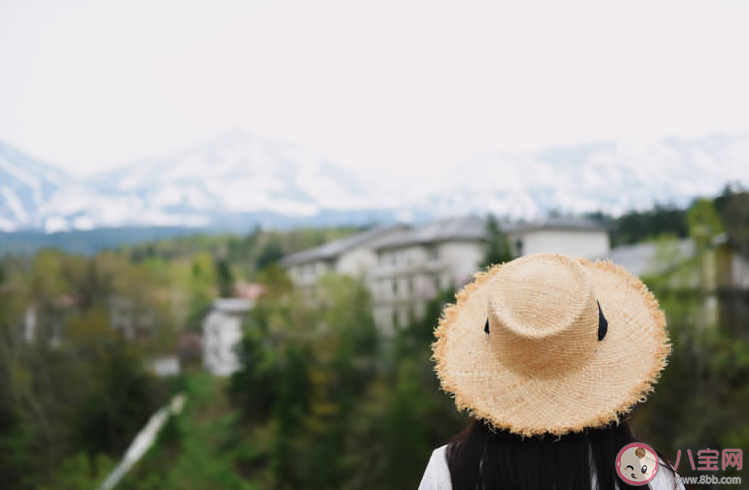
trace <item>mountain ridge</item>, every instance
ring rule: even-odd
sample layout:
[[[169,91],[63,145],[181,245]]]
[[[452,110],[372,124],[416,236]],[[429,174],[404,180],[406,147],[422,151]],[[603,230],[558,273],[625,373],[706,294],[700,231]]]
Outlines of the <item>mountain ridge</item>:
[[[450,216],[491,212],[511,218],[534,219],[555,212],[574,214],[601,212],[615,215],[660,204],[685,205],[697,195],[715,195],[730,182],[749,183],[749,134],[719,135],[688,139],[669,138],[639,146],[606,141],[520,153],[485,151],[443,172],[434,172],[423,179],[408,181],[373,171],[353,171],[289,143],[270,140],[239,130],[232,130],[214,139],[164,157],[150,158],[84,177],[73,177],[0,142],[0,231],[42,230],[46,232],[122,227],[248,228],[257,223],[270,228],[299,223],[310,225],[358,225],[376,222],[417,221]]]

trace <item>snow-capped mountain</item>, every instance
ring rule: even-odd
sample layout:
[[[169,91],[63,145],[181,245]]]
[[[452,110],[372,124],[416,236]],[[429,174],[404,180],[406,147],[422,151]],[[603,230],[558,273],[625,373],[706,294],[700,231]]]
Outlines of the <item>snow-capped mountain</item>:
[[[460,164],[445,175],[437,175],[414,201],[412,207],[428,209],[439,215],[449,215],[456,209],[518,217],[541,217],[553,211],[575,214],[600,211],[617,216],[629,210],[646,210],[657,204],[687,205],[696,196],[715,196],[729,183],[749,184],[749,135],[713,136],[694,140],[670,139],[648,144],[597,143],[566,148],[555,148],[535,153],[514,154],[499,152],[486,152]]]
[[[45,207],[46,229],[92,228],[97,226],[148,225],[199,227],[253,220],[270,224],[308,219],[321,219],[323,214],[332,215],[339,214],[344,222],[346,214],[367,211],[376,203],[353,173],[291,145],[269,141],[240,131],[232,131],[213,141],[170,157],[146,160],[124,167],[92,176],[84,181],[70,183],[51,198]]]
[[[61,172],[21,153],[13,148],[0,142],[0,231],[10,231],[20,228],[40,227],[44,221],[40,213],[42,208],[61,188],[67,181],[66,176]]]
[[[42,229],[48,232],[118,226],[247,227],[257,222],[270,227],[298,224],[349,224],[410,220],[490,211],[503,216],[533,218],[555,211],[570,213],[602,211],[617,215],[629,209],[646,209],[657,203],[683,205],[697,195],[714,196],[729,182],[749,183],[749,135],[718,136],[689,140],[670,139],[645,145],[600,143],[528,153],[485,152],[445,172],[434,173],[427,178],[408,181],[377,172],[351,171],[292,145],[272,141],[239,131],[231,131],[218,139],[169,157],[149,159],[80,180],[73,179],[0,143],[0,230]]]

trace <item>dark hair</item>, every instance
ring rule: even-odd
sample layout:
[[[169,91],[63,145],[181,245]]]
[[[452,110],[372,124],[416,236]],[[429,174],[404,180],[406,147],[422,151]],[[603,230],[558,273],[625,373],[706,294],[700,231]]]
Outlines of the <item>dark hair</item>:
[[[581,489],[616,490],[648,488],[631,486],[619,478],[615,469],[615,460],[620,449],[635,440],[627,422],[560,436],[524,437],[501,430],[493,431],[481,421],[474,421],[447,445],[446,456],[451,477],[453,490],[498,490],[502,489],[523,490],[577,490]],[[592,485],[597,480],[597,487]]]

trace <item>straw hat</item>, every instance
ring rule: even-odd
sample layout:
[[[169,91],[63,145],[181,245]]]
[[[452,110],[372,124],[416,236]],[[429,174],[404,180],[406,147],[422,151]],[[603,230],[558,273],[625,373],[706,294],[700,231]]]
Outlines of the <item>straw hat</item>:
[[[664,316],[655,298],[641,281],[610,261],[591,262],[558,254],[536,254],[526,256],[477,274],[472,282],[456,295],[457,303],[447,307],[435,334],[437,339],[432,346],[442,389],[454,395],[457,406],[494,427],[527,436],[546,434],[560,435],[617,421],[638,402],[644,401],[665,365],[670,351]]]

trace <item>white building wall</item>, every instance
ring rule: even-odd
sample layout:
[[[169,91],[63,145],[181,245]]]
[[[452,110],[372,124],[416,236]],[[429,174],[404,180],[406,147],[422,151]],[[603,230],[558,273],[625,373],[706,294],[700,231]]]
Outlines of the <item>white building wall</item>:
[[[429,251],[427,247],[422,245],[410,245],[400,248],[390,249],[381,251],[375,264],[378,270],[382,272],[402,272],[415,265],[421,264],[429,260]]]
[[[325,261],[320,260],[319,260],[296,265],[289,267],[289,274],[294,283],[299,286],[312,286],[316,284],[320,276],[321,276],[331,271],[331,267]]]
[[[335,267],[335,273],[343,275],[348,275],[359,278],[364,277],[376,265],[377,259],[376,254],[370,249],[361,248],[352,250],[341,255],[337,261]]]
[[[240,342],[242,337],[241,322],[241,316],[230,314],[220,311],[211,311],[204,321],[204,366],[206,370],[217,376],[229,376],[240,368],[240,363],[234,350],[236,345]]]
[[[384,250],[380,252],[376,267],[371,276],[376,322],[385,333],[390,332],[397,326],[403,326],[423,315],[426,303],[437,295],[440,290],[460,287],[469,281],[479,269],[479,265],[484,253],[483,242],[461,242],[457,241],[432,244],[418,244],[405,246],[401,248]]]
[[[177,376],[180,372],[180,362],[177,356],[171,355],[173,356],[162,356],[151,359],[149,363],[151,369],[157,376],[162,377]]]
[[[744,289],[749,289],[749,261],[739,254],[734,252],[732,259],[732,279],[734,283],[730,286],[737,288]]]
[[[26,308],[24,319],[24,327],[23,338],[26,343],[32,343],[36,340],[37,330],[37,318],[36,307],[32,306]]]
[[[439,260],[447,265],[447,277],[442,277],[440,285],[442,290],[451,287],[460,287],[470,281],[475,273],[481,269],[480,264],[485,253],[485,246],[484,242],[445,242],[439,245]]]
[[[519,239],[522,243],[522,255],[526,255],[544,252],[555,252],[577,257],[589,258],[605,256],[609,253],[609,243],[608,234],[602,230],[545,230],[541,229],[518,233],[512,233],[508,235],[508,239],[513,247]]]
[[[395,301],[403,298],[407,295],[417,294],[419,285],[417,276],[420,269],[429,261],[427,248],[420,245],[410,245],[402,248],[382,251],[374,263],[370,272],[370,284],[374,284],[372,291],[375,299],[379,301]]]

